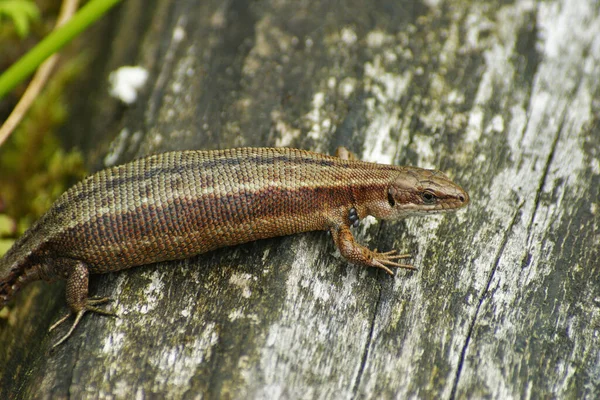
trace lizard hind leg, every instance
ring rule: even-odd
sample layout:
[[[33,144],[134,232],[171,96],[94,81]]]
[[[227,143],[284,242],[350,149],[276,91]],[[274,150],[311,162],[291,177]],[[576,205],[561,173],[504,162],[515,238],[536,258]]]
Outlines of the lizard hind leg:
[[[88,292],[89,273],[88,266],[84,263],[80,261],[76,261],[67,263],[63,265],[63,273],[67,276],[66,291],[66,297],[67,303],[71,311],[60,319],[50,327],[49,331],[53,330],[67,320],[71,315],[75,315],[75,319],[68,332],[52,346],[55,348],[65,342],[70,336],[86,312],[94,312],[102,315],[113,316],[117,315],[94,306],[106,303],[111,300],[107,297],[101,297],[87,298]]]
[[[345,147],[341,146],[336,149],[335,156],[344,160],[359,160],[359,158],[353,153]]]

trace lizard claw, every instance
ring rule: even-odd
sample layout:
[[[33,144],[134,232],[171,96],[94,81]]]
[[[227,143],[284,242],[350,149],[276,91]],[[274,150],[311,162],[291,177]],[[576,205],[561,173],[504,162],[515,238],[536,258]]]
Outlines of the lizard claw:
[[[116,317],[117,315],[113,312],[108,311],[95,307],[95,305],[102,304],[109,302],[111,299],[107,297],[96,297],[92,298],[87,298],[85,306],[81,310],[77,311],[71,311],[61,318],[49,328],[49,333],[56,328],[64,322],[73,314],[75,314],[75,320],[71,326],[68,332],[55,343],[52,347],[52,349],[57,347],[68,339],[86,312],[94,312],[103,315]]]
[[[417,268],[411,265],[407,264],[402,264],[395,261],[400,259],[409,258],[411,254],[395,254],[398,252],[396,250],[392,250],[387,252],[381,253],[374,251],[372,255],[373,257],[372,261],[372,265],[378,268],[382,269],[390,275],[394,275],[393,271],[387,266],[394,267],[403,268],[413,270],[417,270]]]
[[[383,256],[384,256],[389,259],[398,259],[409,258],[412,256],[409,254],[396,254],[397,252],[397,250],[392,250],[390,251],[381,253],[377,253],[378,255]],[[377,252],[377,250],[373,251],[376,252]]]

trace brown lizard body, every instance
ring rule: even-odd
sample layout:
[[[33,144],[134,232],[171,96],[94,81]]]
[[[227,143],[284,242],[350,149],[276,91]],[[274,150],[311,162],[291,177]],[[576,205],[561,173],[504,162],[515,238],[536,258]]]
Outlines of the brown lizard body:
[[[104,273],[162,261],[187,258],[218,248],[261,239],[315,230],[329,230],[342,255],[352,263],[381,268],[392,274],[387,266],[413,268],[395,261],[406,256],[394,252],[378,253],[356,243],[349,228],[368,214],[381,219],[396,219],[412,215],[448,211],[465,206],[469,201],[468,194],[439,171],[355,161],[345,150],[337,157],[288,148],[242,148],[218,151],[184,151],[159,154],[107,169],[92,175],[65,192],[42,217],[20,238],[0,261],[0,310],[19,289],[31,281],[65,279],[67,302],[76,319],[69,332],[56,344],[63,343],[86,311],[110,314],[94,306],[109,299],[88,299],[88,273]]]

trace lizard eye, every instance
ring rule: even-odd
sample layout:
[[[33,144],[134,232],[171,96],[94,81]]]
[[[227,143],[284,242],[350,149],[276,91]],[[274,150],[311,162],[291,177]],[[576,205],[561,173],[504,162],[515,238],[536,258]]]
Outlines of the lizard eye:
[[[433,204],[435,203],[437,198],[436,197],[434,194],[428,191],[424,191],[421,195],[422,198],[424,203],[427,204]]]

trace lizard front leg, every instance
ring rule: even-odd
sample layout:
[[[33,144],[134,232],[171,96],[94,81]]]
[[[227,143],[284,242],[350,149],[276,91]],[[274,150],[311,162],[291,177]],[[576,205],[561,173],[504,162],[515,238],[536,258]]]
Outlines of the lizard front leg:
[[[410,254],[397,254],[397,250],[381,253],[369,249],[356,242],[348,225],[343,224],[338,226],[331,227],[330,231],[336,245],[343,257],[352,263],[366,266],[375,267],[382,269],[390,275],[394,274],[392,270],[387,267],[396,267],[417,270],[414,266],[406,264],[401,264],[395,261],[401,259],[410,257]]]
[[[66,277],[66,297],[67,303],[71,311],[50,327],[49,331],[51,331],[67,320],[71,315],[75,314],[75,320],[67,333],[54,344],[53,348],[58,346],[68,339],[80,321],[84,314],[88,311],[109,316],[116,316],[116,314],[100,309],[94,306],[110,301],[109,297],[99,298],[88,298],[89,269],[87,265],[81,261],[61,260],[61,264],[62,276]]]

